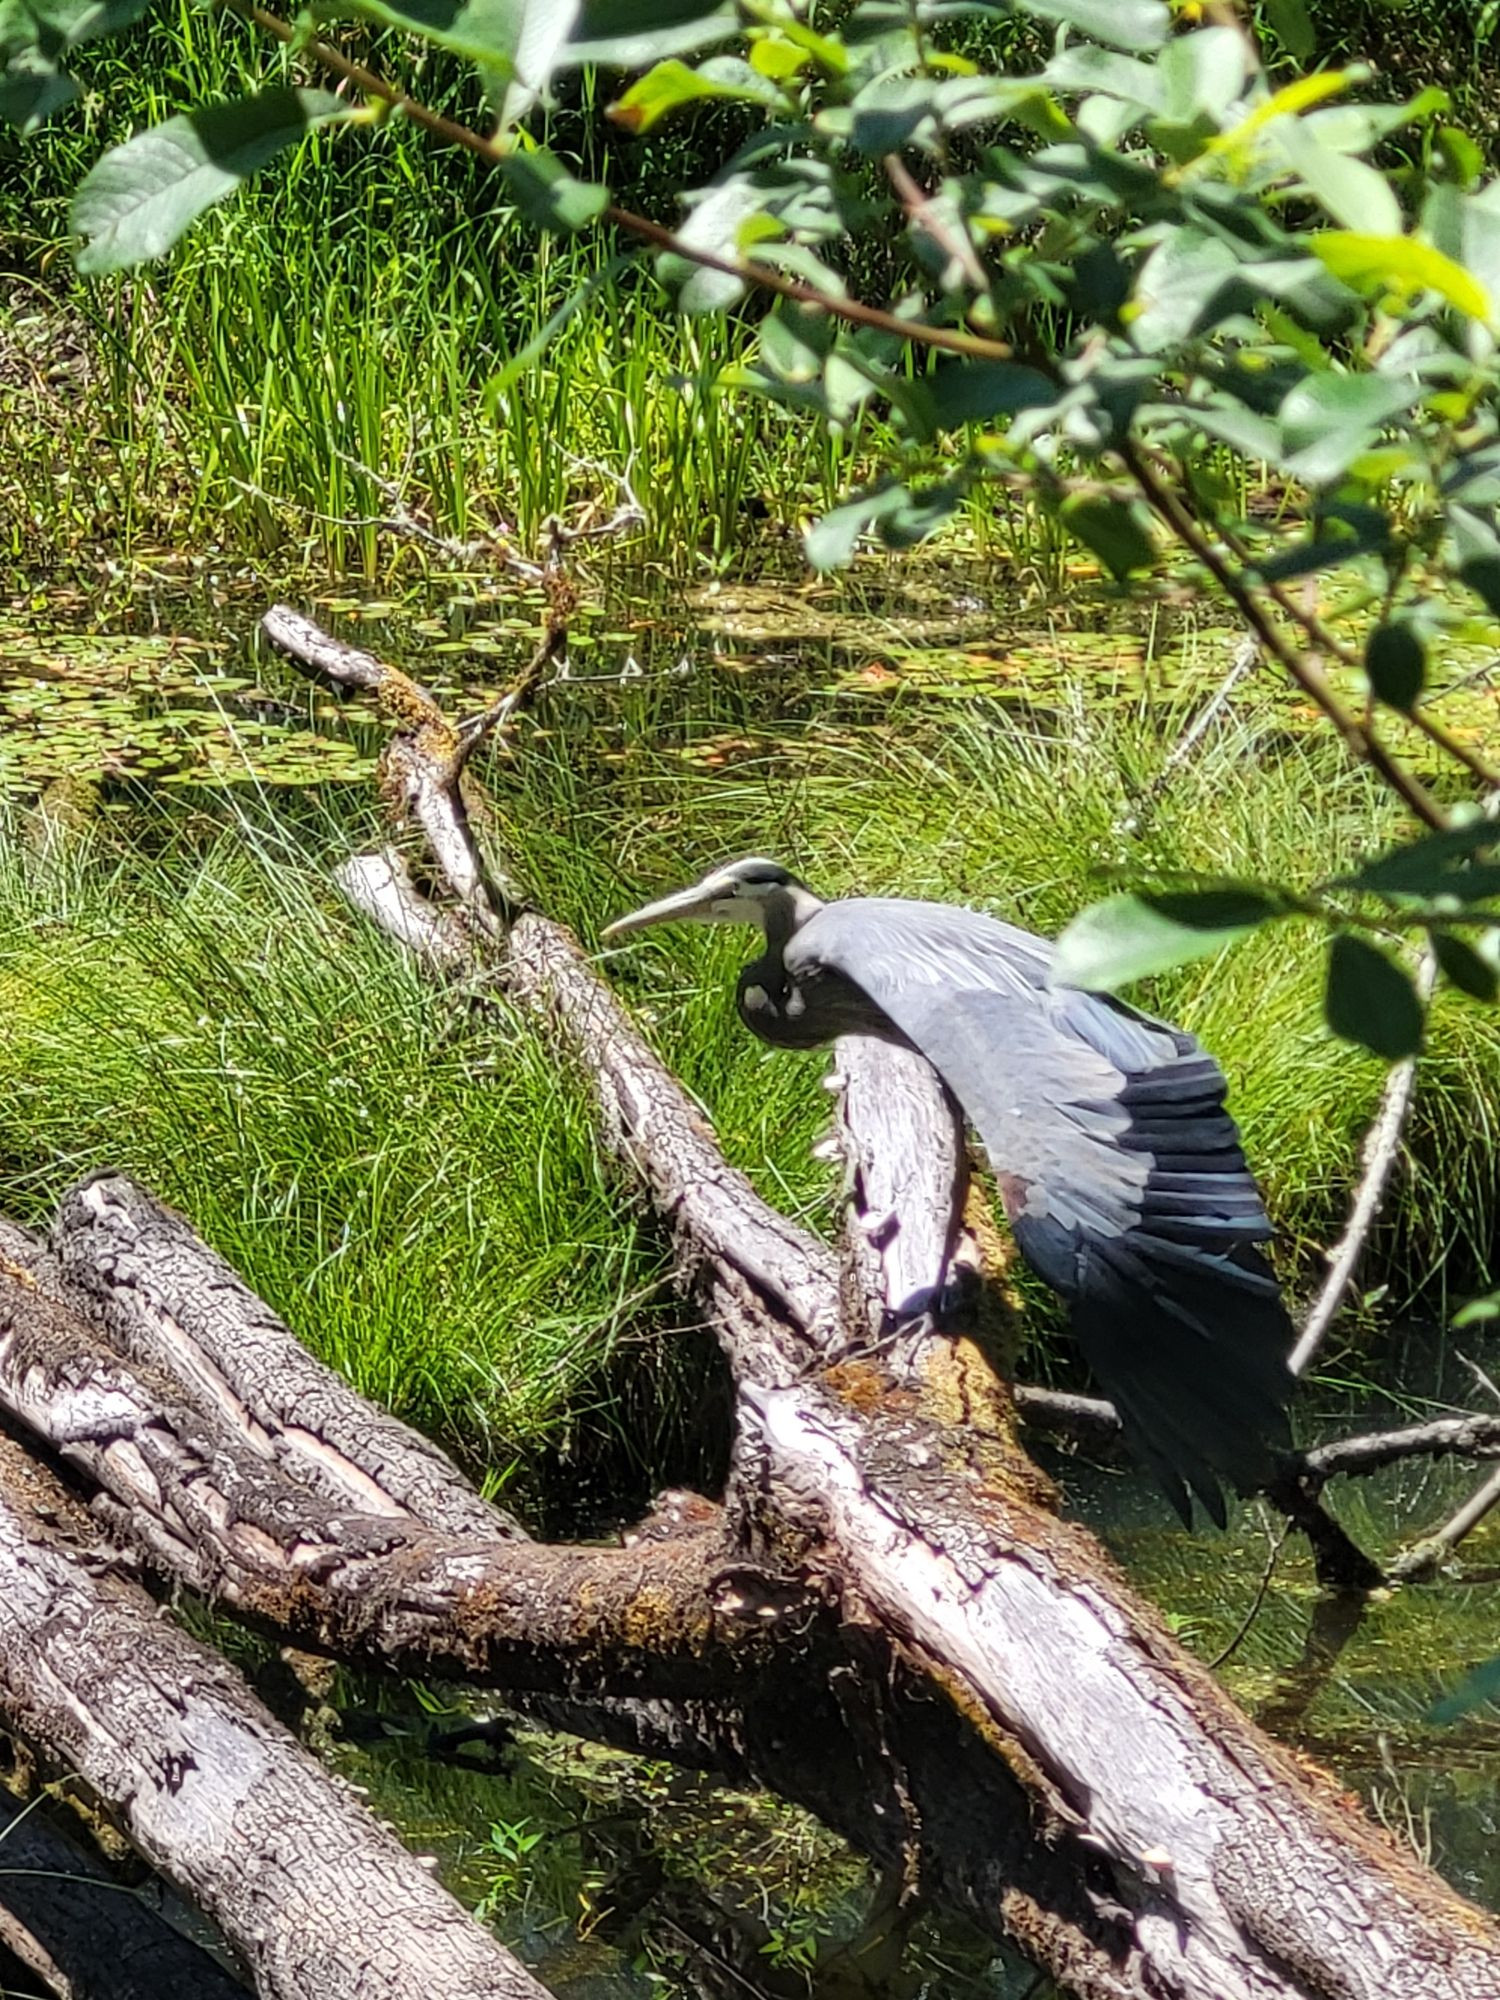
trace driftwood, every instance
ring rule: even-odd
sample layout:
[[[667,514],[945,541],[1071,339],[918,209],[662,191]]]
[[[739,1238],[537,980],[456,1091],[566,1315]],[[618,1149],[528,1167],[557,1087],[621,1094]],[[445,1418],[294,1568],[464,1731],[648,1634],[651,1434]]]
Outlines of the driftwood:
[[[143,1854],[213,1919],[264,1995],[294,2000],[426,2000],[435,1990],[472,2000],[539,2000],[542,1990],[495,1941],[484,1936],[414,1858],[268,1714],[226,1662],[170,1624],[138,1584],[119,1574],[107,1547],[58,1530],[71,1508],[61,1490],[9,1439],[0,1442],[0,1723],[86,1785]]]
[[[1364,1819],[1358,1807],[1249,1723],[1126,1584],[1089,1535],[1055,1515],[1050,1488],[1015,1443],[1010,1396],[975,1343],[978,1251],[964,1228],[962,1139],[950,1104],[921,1065],[872,1043],[848,1042],[836,1054],[851,1225],[836,1252],[760,1201],[564,928],[531,909],[473,838],[484,812],[464,773],[471,743],[413,682],[281,611],[266,621],[277,644],[373,698],[394,729],[384,776],[426,837],[452,900],[427,903],[392,850],[345,869],[345,891],[442,977],[478,970],[549,1033],[593,1098],[601,1140],[670,1229],[680,1278],[718,1334],[734,1374],[739,1430],[725,1501],[666,1506],[619,1550],[539,1547],[470,1492],[445,1459],[297,1355],[292,1335],[173,1215],[120,1178],[93,1178],[64,1201],[47,1250],[12,1232],[0,1236],[0,1408],[67,1466],[111,1536],[153,1575],[245,1613],[294,1643],[495,1685],[528,1714],[781,1793],[817,1812],[918,1894],[943,1901],[1030,1956],[1071,1992],[1104,2000],[1278,2000],[1302,1995],[1489,2000],[1500,1990],[1500,1933]],[[68,1720],[16,1692],[60,1667],[41,1607],[19,1612],[0,1508],[0,1694],[7,1724],[111,1798]],[[142,1851],[210,1909],[249,1960],[225,1891],[194,1874],[193,1840],[129,1820]],[[425,1986],[443,1994],[538,1992],[501,1953],[480,1978]],[[178,1728],[160,1691],[134,1725],[146,1756]],[[280,1944],[297,1903],[266,1898],[260,1936]],[[379,1857],[364,1932],[393,1923]],[[145,1602],[133,1581],[92,1576],[111,1604]],[[281,1968],[255,1961],[263,1992],[301,1993]]]

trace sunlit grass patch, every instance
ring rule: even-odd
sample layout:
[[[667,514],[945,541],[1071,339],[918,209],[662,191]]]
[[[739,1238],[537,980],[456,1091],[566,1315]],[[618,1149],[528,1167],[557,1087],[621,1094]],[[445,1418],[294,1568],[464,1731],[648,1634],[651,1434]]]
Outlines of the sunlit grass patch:
[[[494,1464],[553,1439],[623,1333],[649,1326],[661,1273],[659,1249],[599,1162],[584,1096],[547,1047],[491,994],[481,1003],[434,991],[399,953],[338,905],[306,856],[232,840],[151,863],[34,857],[12,831],[0,848],[0,1154],[4,1207],[40,1217],[72,1176],[106,1163],[133,1172],[174,1203],[319,1352],[379,1402]]]

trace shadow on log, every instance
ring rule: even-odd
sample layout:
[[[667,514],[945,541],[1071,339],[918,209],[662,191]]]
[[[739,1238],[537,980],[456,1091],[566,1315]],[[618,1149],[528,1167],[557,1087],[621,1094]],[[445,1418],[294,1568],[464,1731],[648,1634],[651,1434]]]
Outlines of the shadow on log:
[[[1500,1989],[1500,1939],[1492,1923],[1366,1822],[1357,1805],[1254,1727],[1133,1593],[1089,1534],[1056,1517],[1049,1485],[1016,1443],[1011,1398],[971,1338],[962,1133],[926,1068],[871,1042],[839,1046],[840,1118],[853,1195],[846,1243],[832,1250],[760,1200],[563,926],[524,906],[499,857],[481,858],[472,832],[486,817],[466,771],[473,745],[408,678],[278,610],[266,629],[292,655],[373,699],[391,727],[384,786],[424,833],[450,898],[421,898],[393,849],[344,868],[345,892],[435,973],[479,966],[540,1022],[593,1100],[601,1140],[671,1231],[680,1280],[716,1331],[734,1375],[739,1433],[724,1504],[679,1509],[620,1550],[541,1547],[477,1498],[441,1455],[300,1354],[289,1331],[168,1211],[119,1177],[95,1177],[64,1200],[46,1250],[10,1231],[0,1242],[0,1405],[89,1495],[95,1520],[154,1577],[231,1607],[295,1644],[498,1685],[520,1709],[555,1725],[781,1792],[816,1811],[917,1895],[947,1902],[1088,2000],[1492,1999]],[[141,1850],[214,1913],[268,1995],[361,1995],[408,1989],[313,1971],[343,1950],[338,1898],[314,1920],[276,1872],[283,1812],[303,1851],[325,1852],[298,1813],[359,1814],[286,1738],[286,1788],[262,1806],[263,1723],[228,1709],[230,1672],[155,1619],[137,1584],[99,1570],[84,1527],[9,1507],[11,1453],[0,1470],[0,1704],[8,1725],[118,1806]],[[460,1969],[423,1993],[512,1995],[540,1990],[431,1885],[395,1894],[391,1842],[372,1828],[338,1835],[370,1873],[360,1935],[372,1956],[430,1923]],[[150,1784],[38,1691],[107,1667],[148,1676],[132,1693],[132,1749]],[[153,1662],[169,1653],[180,1683],[205,1690],[215,1727],[193,1725]],[[206,1876],[203,1831],[181,1823],[206,1788],[240,1784],[219,1806]],[[106,1639],[117,1618],[135,1635],[128,1661]],[[924,1311],[902,1320],[890,1302],[917,1297]]]

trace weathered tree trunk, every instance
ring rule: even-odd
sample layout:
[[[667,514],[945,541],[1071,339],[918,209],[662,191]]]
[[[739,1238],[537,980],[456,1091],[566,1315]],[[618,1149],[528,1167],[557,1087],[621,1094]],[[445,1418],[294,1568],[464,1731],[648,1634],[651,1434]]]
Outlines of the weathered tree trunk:
[[[58,1522],[77,1526],[74,1504],[8,1437],[0,1436],[0,1724],[82,1781],[118,1822],[140,1852],[212,1918],[268,2000],[430,2000],[435,1992],[461,2000],[542,2000],[543,1989],[494,1940],[485,1936],[418,1862],[259,1705],[229,1665],[166,1621],[141,1587],[115,1572],[108,1548],[70,1540]]]
[[[595,1094],[603,1131],[672,1226],[684,1275],[706,1298],[734,1370],[741,1411],[739,1502],[750,1544],[824,1581],[849,1625],[868,1628],[908,1666],[915,1661],[1019,1776],[1039,1833],[1072,1860],[1085,1893],[1106,1856],[1120,1925],[1112,1939],[1118,1967],[1133,1967],[1144,1989],[1234,1997],[1298,1991],[1298,1981],[1350,1994],[1477,1995],[1500,1987],[1500,1939],[1491,1925],[1389,1844],[1252,1726],[1128,1590],[1091,1538],[1036,1505],[1037,1478],[994,1414],[1003,1397],[973,1393],[974,1360],[934,1333],[917,1345],[895,1383],[851,1361],[806,1380],[809,1363],[838,1361],[843,1314],[825,1252],[773,1212],[724,1164],[694,1108],[634,1032],[563,928],[529,911],[504,926],[508,990],[556,1024]],[[468,820],[456,804],[465,755],[443,739],[441,718],[412,686],[360,656],[356,674],[398,724],[390,766],[438,855],[466,839]],[[951,1178],[922,1233],[940,1260],[929,1281],[904,1266],[893,1293],[942,1296],[959,1195]],[[955,1886],[965,1864],[942,1852],[922,1855],[929,1878]],[[270,636],[296,654],[307,635],[293,616],[268,617]],[[483,866],[461,869],[454,888],[471,910]],[[320,644],[319,668],[340,676],[340,661]],[[889,1257],[893,1223],[875,1217]],[[923,1850],[922,1828],[908,1828],[915,1855]]]
[[[93,1179],[62,1204],[50,1255],[13,1233],[0,1240],[0,1405],[69,1464],[108,1527],[157,1573],[249,1613],[299,1643],[490,1682],[552,1722],[780,1790],[1037,1962],[1088,2000],[1496,1999],[1500,1986],[1497,1928],[1366,1823],[1358,1808],[1251,1725],[1131,1591],[1089,1535],[1055,1517],[1048,1485],[1016,1445],[1009,1394],[970,1339],[977,1253],[963,1231],[963,1141],[950,1103],[920,1062],[867,1042],[840,1046],[841,1116],[854,1198],[841,1256],[761,1202],[562,927],[499,892],[475,850],[460,784],[471,746],[413,683],[281,612],[267,622],[278,642],[376,697],[395,727],[385,775],[426,832],[457,907],[424,903],[391,853],[343,871],[348,892],[436,970],[487,959],[567,1054],[594,1100],[601,1137],[671,1229],[680,1276],[716,1329],[735,1376],[739,1431],[726,1506],[666,1511],[623,1550],[540,1548],[476,1498],[442,1456],[294,1353],[291,1335],[177,1219],[119,1179]],[[34,1588],[0,1608],[0,1683],[11,1722],[57,1757],[109,1762],[62,1707],[20,1698],[37,1674],[84,1673]],[[212,1902],[228,1892],[184,1865],[194,1838],[161,1807],[130,1822],[142,1849]],[[134,1709],[135,1743],[160,1766],[182,1730],[160,1677]],[[192,1773],[213,1766],[210,1743],[194,1737]],[[372,1908],[390,1903],[378,1854]]]

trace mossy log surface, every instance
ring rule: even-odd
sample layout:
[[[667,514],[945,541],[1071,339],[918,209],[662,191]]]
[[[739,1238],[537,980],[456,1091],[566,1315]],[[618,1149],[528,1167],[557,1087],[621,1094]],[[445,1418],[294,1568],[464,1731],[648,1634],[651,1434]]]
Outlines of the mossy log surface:
[[[1249,1723],[1080,1528],[1057,1518],[1049,1485],[1016,1443],[1009,1392],[979,1352],[961,1134],[950,1103],[919,1064],[871,1043],[840,1047],[840,1118],[851,1183],[849,1232],[837,1252],[761,1201],[563,925],[519,904],[504,872],[478,854],[466,738],[416,684],[280,611],[270,636],[323,673],[372,695],[393,729],[386,793],[425,834],[451,898],[424,906],[392,850],[343,871],[348,891],[434,970],[479,963],[545,1026],[593,1102],[601,1140],[671,1231],[681,1281],[717,1332],[735,1378],[738,1424],[733,1474],[723,1501],[669,1500],[619,1549],[545,1548],[489,1509],[432,1447],[370,1411],[337,1379],[298,1362],[293,1334],[149,1194],[115,1177],[93,1177],[63,1202],[50,1247],[0,1236],[0,1400],[13,1426],[64,1460],[112,1537],[157,1576],[249,1613],[299,1644],[492,1682],[531,1715],[793,1797],[924,1894],[959,1909],[1087,2000],[1491,2000],[1500,1989],[1500,1932],[1365,1819],[1359,1806]],[[96,1755],[91,1783],[111,1800],[131,1787],[29,1688],[87,1671],[40,1594],[0,1582],[0,1695],[8,1725],[54,1762]],[[197,1837],[169,1821],[180,1715],[161,1680],[132,1710],[132,1746],[170,1796],[126,1823],[143,1852],[222,1916],[225,1891],[196,1881]],[[242,1882],[262,1882],[257,1844],[277,1837],[253,1811],[224,1807]],[[519,1968],[477,1958],[491,1984],[426,1983],[445,1993],[539,1991]],[[260,1935],[300,1934],[293,1893],[260,1904]],[[32,1544],[2,1531],[0,1561],[25,1582]],[[379,1869],[361,1930],[389,1918]],[[145,1604],[136,1584],[105,1577],[100,1590]],[[192,1774],[214,1762],[208,1738],[193,1741]],[[256,1967],[263,1992],[302,1989]]]

